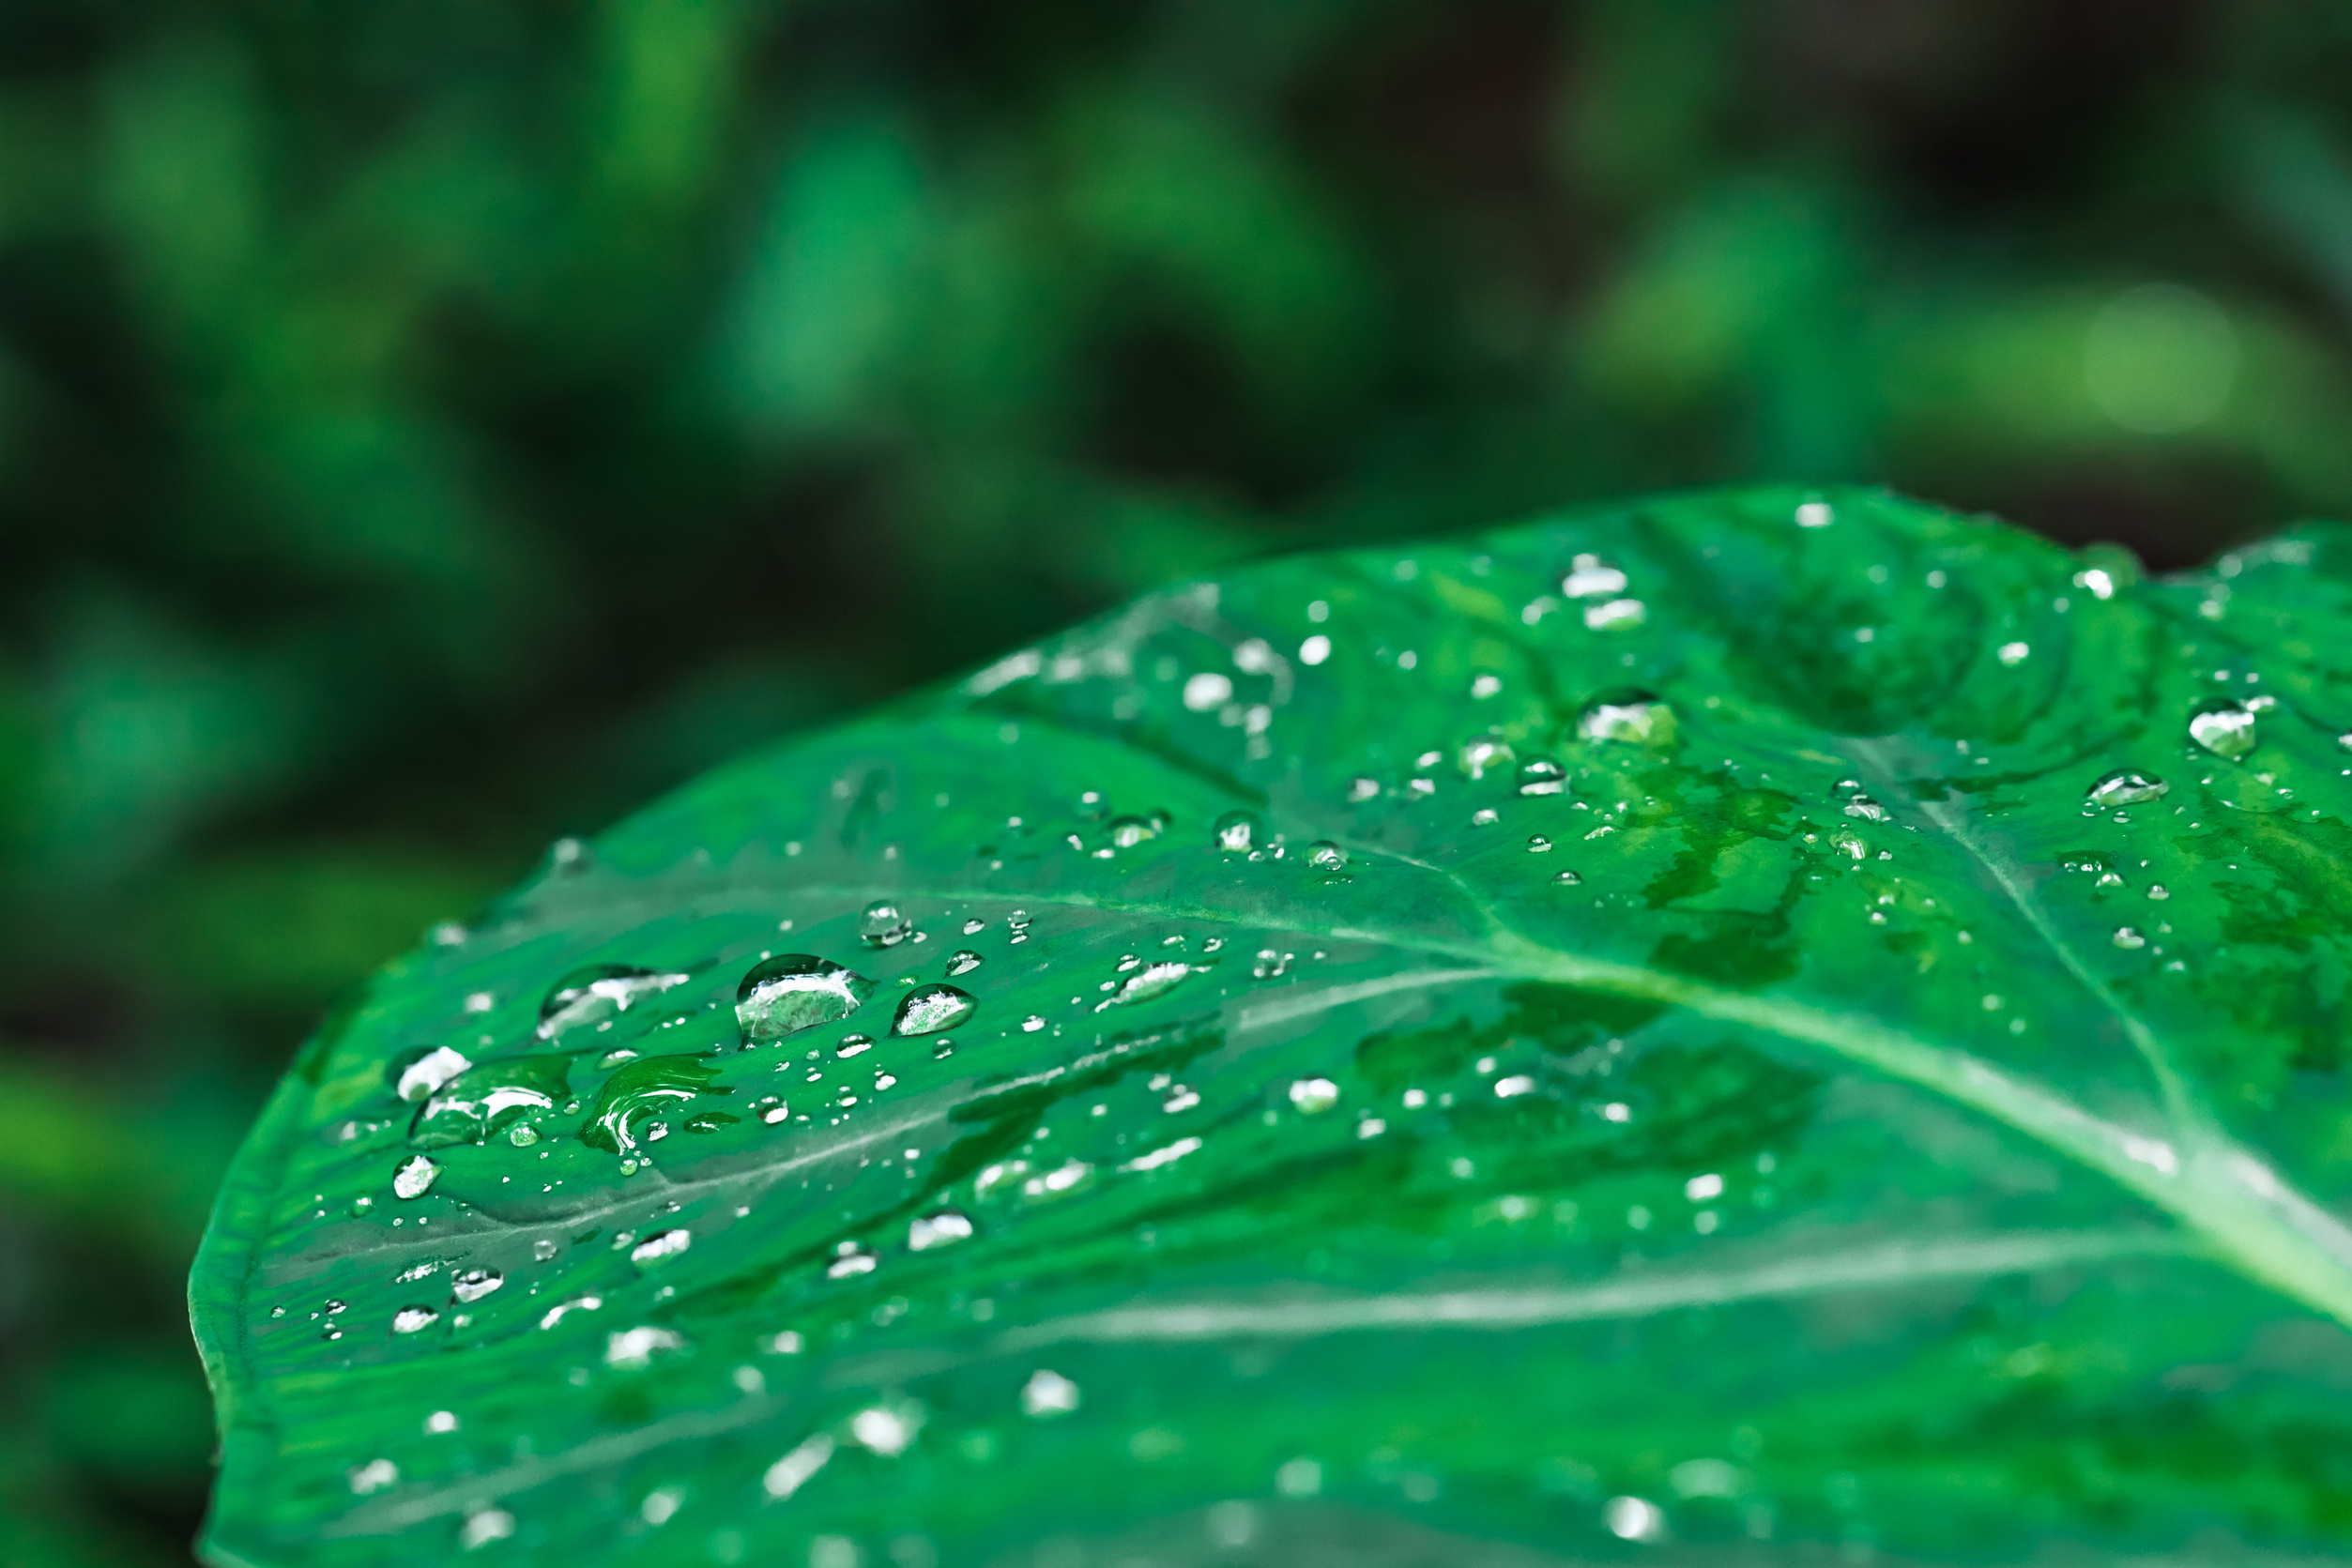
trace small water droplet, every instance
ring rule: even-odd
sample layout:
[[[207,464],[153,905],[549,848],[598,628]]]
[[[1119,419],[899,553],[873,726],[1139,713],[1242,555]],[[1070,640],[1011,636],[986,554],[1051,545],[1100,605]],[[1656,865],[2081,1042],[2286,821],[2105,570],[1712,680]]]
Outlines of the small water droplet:
[[[1040,1369],[1031,1376],[1021,1391],[1021,1404],[1024,1413],[1033,1418],[1046,1419],[1076,1410],[1081,1403],[1081,1391],[1074,1381],[1051,1370]]]
[[[1499,813],[1491,808],[1481,808],[1474,812],[1471,820],[1474,826],[1492,826],[1499,822]]]
[[[1523,798],[1565,794],[1567,787],[1565,769],[1559,762],[1548,757],[1534,757],[1521,764],[1518,771],[1518,791]]]
[[[1349,855],[1343,847],[1331,840],[1320,840],[1310,845],[1307,853],[1307,863],[1314,868],[1326,871],[1334,871],[1345,868],[1349,863]]]
[[[402,1163],[395,1173],[392,1183],[395,1195],[404,1200],[414,1199],[422,1195],[434,1183],[440,1172],[440,1167],[434,1160],[422,1155],[416,1155]]]
[[[554,1259],[559,1252],[559,1243],[553,1240],[543,1238],[533,1241],[533,1256],[536,1260],[543,1262]]]
[[[2146,936],[2136,928],[2128,925],[2117,928],[2113,935],[2113,942],[2115,947],[2126,950],[2136,950],[2146,946]]]
[[[1795,510],[1795,520],[1799,528],[1816,528],[1829,526],[1834,522],[1834,512],[1829,504],[1819,500],[1810,500],[1800,504]]]
[[[1648,1542],[1659,1539],[1663,1534],[1665,1524],[1663,1512],[1656,1504],[1638,1497],[1619,1496],[1611,1499],[1604,1507],[1603,1519],[1611,1533],[1628,1542]],[[1802,513],[1806,509],[1800,508],[1800,525],[1807,526],[1826,525],[1826,517],[1820,523],[1804,523]]]
[[[767,959],[747,971],[739,986],[736,1012],[747,1047],[771,1044],[806,1029],[835,1022],[851,1014],[873,995],[875,982],[837,964],[811,954],[786,953]]]
[[[499,1271],[477,1267],[462,1270],[452,1276],[451,1286],[453,1298],[461,1303],[472,1303],[498,1289],[504,1284],[504,1276]]]
[[[835,1047],[834,1056],[839,1058],[848,1058],[860,1055],[872,1048],[874,1043],[870,1036],[858,1033],[852,1033],[844,1036]]]
[[[2005,666],[2013,667],[2024,662],[2030,655],[2030,645],[2021,641],[2013,641],[2003,645],[1996,649],[1995,656],[1998,662]]]
[[[438,1320],[439,1312],[432,1306],[413,1305],[396,1310],[391,1322],[392,1332],[407,1334],[420,1332]]]
[[[1542,835],[1531,835],[1526,845],[1530,853],[1540,853],[1549,852],[1552,847],[1551,840]]]
[[[542,1001],[537,1031],[542,1039],[556,1040],[572,1031],[610,1022],[632,1007],[688,981],[692,977],[682,972],[654,970],[619,965],[601,964],[575,968],[558,980]]]
[[[346,1470],[346,1479],[351,1491],[356,1495],[365,1496],[396,1484],[400,1474],[395,1464],[387,1458],[377,1458]]]
[[[1263,830],[1261,821],[1248,811],[1235,810],[1222,814],[1216,819],[1213,829],[1215,846],[1224,851],[1235,853],[1246,852],[1256,847]]]
[[[1596,699],[1586,706],[1578,718],[1578,734],[1587,740],[1662,745],[1674,738],[1676,728],[1675,715],[1668,705],[1643,693],[1627,693]]]
[[[1302,663],[1310,666],[1319,666],[1327,661],[1332,651],[1332,643],[1327,635],[1318,633],[1309,636],[1303,641],[1299,649],[1299,657]]]
[[[1486,700],[1499,694],[1504,685],[1499,677],[1489,673],[1481,673],[1474,676],[1471,683],[1470,693],[1474,700]]]
[[[2148,890],[2146,895],[2151,901],[2166,901],[2171,896],[2166,886],[2160,884],[2154,884]]]
[[[516,1528],[513,1515],[502,1509],[488,1508],[470,1513],[460,1530],[459,1538],[462,1549],[471,1551],[512,1536]]]
[[[1376,779],[1367,776],[1357,776],[1351,781],[1347,799],[1353,803],[1361,803],[1376,798],[1381,794],[1381,785]]]
[[[898,1008],[890,1031],[894,1036],[921,1036],[944,1032],[961,1025],[976,1012],[978,1001],[968,993],[955,986],[938,983],[920,986],[906,995]]]
[[[1556,885],[1574,886],[1581,885],[1582,881],[1581,875],[1573,870],[1562,870],[1552,878]]]
[[[1230,700],[1234,690],[1231,679],[1220,672],[1206,671],[1197,673],[1187,678],[1183,689],[1182,698],[1184,708],[1195,712],[1207,712],[1218,708]]]
[[[2197,744],[2216,755],[2233,759],[2242,756],[2254,749],[2258,739],[2255,716],[2237,703],[2217,704],[2192,716],[2189,723],[2190,738]]]
[[[1025,1032],[1039,1032],[1046,1027],[1046,1021],[1040,1015],[1031,1014],[1023,1019],[1021,1027]]]
[[[660,1233],[636,1244],[631,1251],[632,1261],[640,1265],[677,1256],[688,1250],[693,1242],[692,1231],[681,1228],[674,1228]]]
[[[918,1217],[909,1224],[909,1249],[918,1252],[953,1244],[970,1238],[975,1230],[970,1217],[953,1210],[939,1210]]]
[[[1296,1080],[1289,1088],[1289,1098],[1295,1108],[1303,1114],[1313,1115],[1327,1111],[1336,1104],[1340,1092],[1337,1085],[1327,1078],[1317,1077]]]
[[[825,1271],[827,1278],[838,1280],[874,1271],[878,1264],[878,1256],[873,1251],[851,1241],[844,1241],[837,1246],[836,1256],[828,1263]]]
[[[883,948],[893,946],[906,939],[912,930],[912,920],[891,900],[877,900],[865,907],[859,917],[858,928],[861,937],[873,947]]]
[[[1463,743],[1459,752],[1458,762],[1460,771],[1473,780],[1482,779],[1488,769],[1506,766],[1514,760],[1514,752],[1506,742],[1491,737],[1476,737]]]
[[[1154,962],[1131,972],[1111,995],[1097,1004],[1094,1010],[1098,1012],[1114,1006],[1132,1005],[1152,999],[1169,991],[1193,972],[1193,966],[1178,959]]]
[[[1123,816],[1112,820],[1107,830],[1111,846],[1122,849],[1132,848],[1159,835],[1160,828],[1151,820],[1135,816]]]
[[[1599,631],[1631,630],[1642,626],[1646,620],[1646,606],[1642,601],[1631,599],[1619,599],[1588,606],[1583,612],[1582,619],[1589,630]]]
[[[2085,797],[2092,805],[2100,807],[2126,806],[2153,800],[2167,794],[2169,786],[2161,779],[2129,769],[2116,769],[2103,776],[2091,786]]]
[[[1626,573],[1593,555],[1576,555],[1571,571],[1561,579],[1561,594],[1569,599],[1606,598],[1621,595],[1629,584]]]

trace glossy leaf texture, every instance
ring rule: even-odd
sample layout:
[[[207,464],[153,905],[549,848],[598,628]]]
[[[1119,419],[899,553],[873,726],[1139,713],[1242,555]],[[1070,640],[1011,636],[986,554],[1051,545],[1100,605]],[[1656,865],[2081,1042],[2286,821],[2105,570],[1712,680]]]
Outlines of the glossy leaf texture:
[[[2304,1561],[2352,1549],[2352,1130],[2343,1060],[2352,903],[2352,531],[2311,525],[2177,580],[1875,493],[1762,490],[1661,498],[1423,547],[1289,558],[1155,595],[905,707],[727,767],[550,865],[505,904],[388,970],[301,1054],[226,1186],[192,1288],[226,1436],[207,1552],[220,1564],[950,1564]]]

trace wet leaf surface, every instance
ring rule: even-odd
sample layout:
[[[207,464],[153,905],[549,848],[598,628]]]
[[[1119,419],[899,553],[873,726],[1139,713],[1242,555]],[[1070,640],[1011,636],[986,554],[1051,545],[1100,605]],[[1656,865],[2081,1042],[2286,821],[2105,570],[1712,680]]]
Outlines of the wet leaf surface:
[[[227,1431],[208,1551],[221,1563],[1013,1563],[1723,1561],[2314,1560],[2352,1547],[2352,1148],[2342,1058],[2352,879],[2352,533],[2314,526],[2176,580],[1873,494],[1761,491],[1671,498],[1417,549],[1298,557],[1164,593],[987,668],[954,691],[724,769],[588,845],[561,845],[537,881],[383,975],[305,1049],[235,1168],[193,1279],[193,1308]]]

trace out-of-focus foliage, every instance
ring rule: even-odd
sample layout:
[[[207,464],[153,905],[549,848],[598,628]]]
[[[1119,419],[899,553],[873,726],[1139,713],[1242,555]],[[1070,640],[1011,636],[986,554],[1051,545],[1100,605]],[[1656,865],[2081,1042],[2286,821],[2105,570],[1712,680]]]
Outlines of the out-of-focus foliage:
[[[183,1561],[211,1441],[177,1289],[218,1168],[291,1044],[351,978],[518,874],[553,832],[592,826],[729,752],[957,665],[1160,580],[1272,547],[1474,525],[1599,494],[1743,476],[1881,480],[2177,564],[2299,512],[2352,510],[2352,10],[2178,0],[1600,0],[1529,3],[586,0],[101,5],[21,0],[0,10],[0,1560],[39,1565]]]

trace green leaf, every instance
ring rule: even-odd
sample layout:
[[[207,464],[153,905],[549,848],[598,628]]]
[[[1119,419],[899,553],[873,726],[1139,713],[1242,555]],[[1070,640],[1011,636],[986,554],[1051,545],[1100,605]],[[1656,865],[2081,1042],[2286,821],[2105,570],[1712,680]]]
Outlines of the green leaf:
[[[221,1564],[696,1563],[1537,1562],[1670,1548],[1707,1560],[2303,1560],[2352,1548],[2352,1137],[2342,1058],[2352,912],[2352,531],[2312,525],[2179,581],[1875,494],[1758,491],[1660,499],[1425,548],[1297,557],[1166,592],[979,672],[955,690],[725,768],[549,867],[483,921],[392,967],[303,1052],[232,1173],[191,1287],[226,1437],[207,1552]]]

